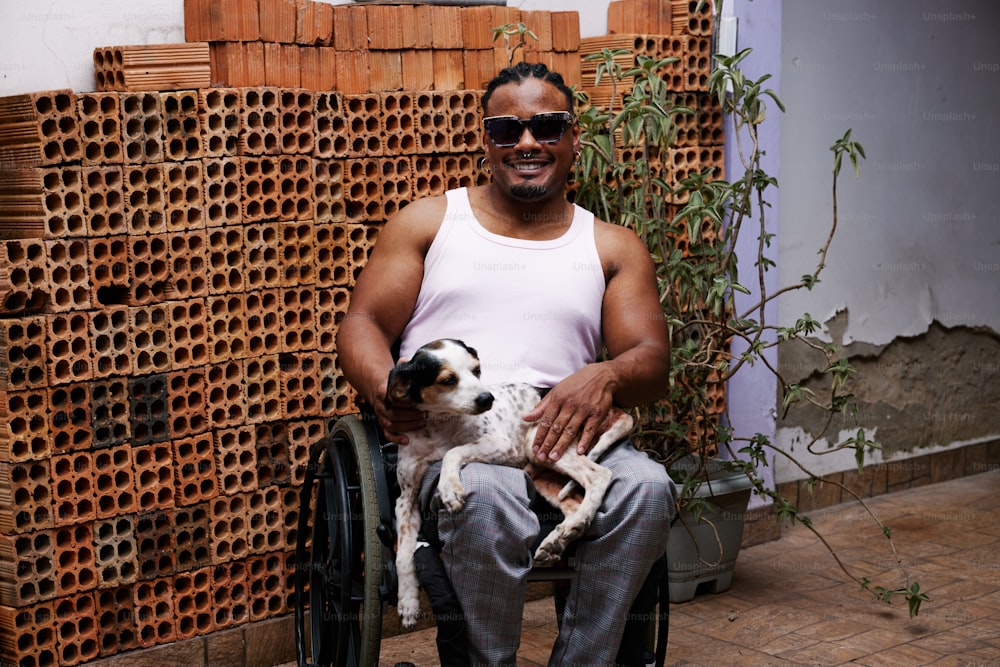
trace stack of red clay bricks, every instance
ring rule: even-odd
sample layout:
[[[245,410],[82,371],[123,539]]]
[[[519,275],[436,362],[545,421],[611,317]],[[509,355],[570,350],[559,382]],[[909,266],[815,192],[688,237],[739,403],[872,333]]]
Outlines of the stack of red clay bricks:
[[[525,56],[564,74],[571,85],[578,82],[579,14],[574,11],[522,11],[514,7],[410,4],[331,5],[309,0],[185,0],[185,38],[190,42],[209,42],[211,51],[212,85],[228,86],[267,85],[289,88],[336,89],[346,94],[407,90],[480,88],[509,60],[504,39],[494,39],[493,28],[523,21],[539,38],[527,40]]]
[[[487,181],[476,160],[482,154],[480,88],[507,59],[503,40],[494,43],[492,27],[522,20],[540,39],[529,39],[524,58],[548,62],[574,83],[579,74],[579,21],[575,12],[519,12],[508,8],[411,5],[338,6],[290,0],[189,0],[184,3],[188,44],[95,48],[96,92],[51,91],[0,98],[0,631],[2,662],[35,667],[73,665],[131,650],[185,639],[291,612],[298,497],[309,447],[327,433],[331,419],[354,410],[354,397],[338,368],[334,339],[338,322],[383,221],[415,198]],[[701,151],[721,143],[720,118],[703,111],[681,134],[702,165]]]
[[[190,90],[75,93],[67,89],[0,99],[0,140],[19,132],[18,142],[5,144],[0,190],[0,479],[0,647],[11,664],[65,665],[199,635],[290,612],[298,495],[308,451],[327,431],[329,419],[354,410],[352,394],[337,367],[334,335],[357,272],[368,256],[382,221],[414,198],[485,181],[479,168],[480,94],[461,90],[348,94],[263,86]]]
[[[694,114],[673,116],[679,131],[676,140],[666,155],[636,156],[625,150],[619,157],[622,162],[645,158],[674,189],[686,177],[713,168],[712,179],[724,178],[724,137],[721,108],[717,99],[708,92],[708,79],[711,69],[713,21],[713,1],[706,0],[699,10],[699,0],[614,0],[608,7],[609,35],[580,39],[582,89],[595,105],[620,109],[625,96],[631,92],[631,80],[626,80],[624,87],[618,85],[616,99],[612,99],[612,82],[606,75],[600,82],[596,82],[598,61],[584,60],[588,55],[601,53],[602,49],[626,49],[627,53],[613,58],[625,70],[636,67],[640,55],[657,60],[668,58],[675,59],[658,70],[677,105],[693,110]],[[686,203],[685,196],[673,197],[675,205]]]

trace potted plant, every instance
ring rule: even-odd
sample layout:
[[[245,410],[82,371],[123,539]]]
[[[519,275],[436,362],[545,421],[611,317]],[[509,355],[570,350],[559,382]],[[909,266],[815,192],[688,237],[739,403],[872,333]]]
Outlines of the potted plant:
[[[775,93],[765,87],[769,74],[752,81],[739,69],[750,49],[731,56],[717,56],[709,82],[710,94],[734,129],[742,172],[725,177],[711,168],[678,175],[668,164],[680,123],[697,110],[679,104],[659,73],[676,58],[658,60],[608,48],[588,58],[596,62],[597,78],[610,77],[613,92],[608,106],[592,105],[585,94],[579,93],[582,148],[571,192],[576,202],[604,219],[631,227],[646,243],[657,264],[660,293],[673,341],[670,389],[664,401],[636,410],[637,443],[666,466],[681,486],[681,518],[669,541],[691,561],[670,563],[673,574],[672,600],[689,599],[697,582],[712,581],[717,592],[726,589],[742,535],[742,518],[751,492],[770,501],[779,519],[802,523],[823,540],[817,528],[789,501],[765,484],[763,472],[772,453],[801,464],[764,434],[734,434],[727,418],[725,383],[748,365],[763,365],[776,375],[783,411],[805,402],[825,409],[830,416],[853,414],[848,380],[855,371],[831,346],[820,348],[808,338],[820,325],[806,313],[791,327],[778,327],[766,321],[764,305],[788,290],[811,289],[817,284],[837,225],[836,187],[845,155],[857,173],[865,152],[848,131],[833,144],[833,220],[814,272],[768,295],[763,275],[776,264],[768,255],[771,236],[764,227],[768,196],[778,185],[762,168],[757,134],[769,106],[785,109]],[[831,390],[823,398],[785,381],[764,355],[768,348],[792,340],[802,341],[827,355]],[[884,601],[905,597],[912,617],[927,598],[897,558],[902,585],[881,586],[852,571],[830,551],[843,572]],[[756,304],[743,312],[735,311],[734,293],[752,293],[738,274],[737,241],[741,235],[754,237]],[[860,470],[866,453],[877,447],[859,426],[855,436],[839,443],[833,450],[852,449]],[[883,532],[894,555],[891,532],[869,511]],[[742,340],[739,353],[729,343]]]

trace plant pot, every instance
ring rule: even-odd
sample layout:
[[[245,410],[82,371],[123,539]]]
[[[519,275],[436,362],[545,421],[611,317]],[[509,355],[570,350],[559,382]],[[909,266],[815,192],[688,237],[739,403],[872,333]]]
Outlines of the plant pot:
[[[676,464],[671,470],[704,475],[705,479],[694,496],[704,498],[719,508],[716,512],[703,511],[700,522],[688,510],[681,510],[680,516],[671,529],[667,549],[669,602],[683,602],[691,600],[700,592],[721,593],[730,587],[736,559],[741,545],[744,519],[753,485],[744,473],[726,471],[718,459],[705,460],[704,470],[699,473],[700,462],[695,457],[687,457]]]

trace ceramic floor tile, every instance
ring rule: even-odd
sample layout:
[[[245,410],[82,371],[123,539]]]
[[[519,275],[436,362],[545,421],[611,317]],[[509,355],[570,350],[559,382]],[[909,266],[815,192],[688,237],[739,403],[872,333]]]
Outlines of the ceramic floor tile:
[[[890,606],[879,602],[840,571],[823,545],[801,525],[787,530],[781,539],[742,550],[729,592],[703,594],[688,602],[672,605],[668,665],[688,667],[822,665],[856,664],[871,667],[934,665],[938,667],[1000,666],[1000,538],[1000,469],[989,473],[881,496],[870,501],[875,512],[894,530],[894,540],[909,572],[933,596],[916,619],[909,619],[904,600]],[[809,513],[835,547],[843,543],[847,557],[886,584],[896,585],[903,580],[894,570],[894,558],[878,536],[862,544],[854,534],[863,519],[855,503]],[[523,667],[545,665],[556,630],[551,600],[538,600],[527,604],[520,658]],[[433,628],[383,640],[380,665],[409,659],[419,667],[437,666]],[[950,512],[952,521],[939,520]]]

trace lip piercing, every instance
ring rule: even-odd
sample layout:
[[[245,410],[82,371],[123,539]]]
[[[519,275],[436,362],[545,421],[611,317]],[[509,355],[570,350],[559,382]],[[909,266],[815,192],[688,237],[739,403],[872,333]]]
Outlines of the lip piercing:
[[[524,159],[528,159],[532,156],[532,152],[522,152],[521,154],[521,158]]]

